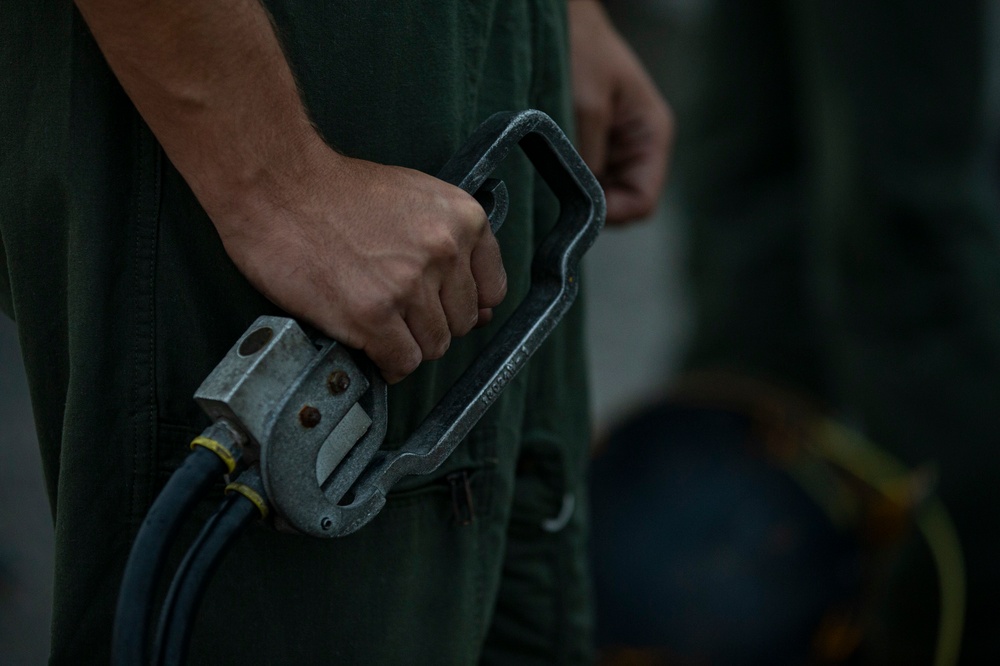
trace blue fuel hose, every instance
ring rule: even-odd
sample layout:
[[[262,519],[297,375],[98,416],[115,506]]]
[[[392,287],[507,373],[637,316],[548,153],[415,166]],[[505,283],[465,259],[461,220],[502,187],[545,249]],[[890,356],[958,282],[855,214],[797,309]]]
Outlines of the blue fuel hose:
[[[257,470],[252,468],[227,488],[230,493],[213,516],[208,520],[182,561],[168,591],[161,613],[154,648],[154,659],[152,663],[156,666],[181,666],[184,662],[198,609],[209,582],[232,544],[255,519],[267,516],[267,507]]]
[[[117,603],[112,641],[112,666],[139,666],[148,663],[149,633],[150,618],[158,583],[162,576],[168,554],[182,524],[213,483],[222,480],[224,474],[234,470],[242,444],[227,425],[216,422],[191,444],[193,451],[171,477],[149,510],[136,537],[126,565]]]

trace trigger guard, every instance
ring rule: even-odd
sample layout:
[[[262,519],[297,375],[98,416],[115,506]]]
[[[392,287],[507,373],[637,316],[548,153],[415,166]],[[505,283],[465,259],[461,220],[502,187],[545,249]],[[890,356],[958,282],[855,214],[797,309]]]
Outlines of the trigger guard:
[[[261,449],[260,467],[267,494],[284,523],[299,532],[318,537],[335,536],[339,516],[338,503],[348,491],[355,478],[362,473],[382,443],[386,429],[386,386],[376,370],[373,374],[370,361],[355,362],[360,354],[334,341],[323,340],[319,351],[306,369],[296,379],[268,420],[265,441]],[[372,415],[372,423],[368,430],[347,452],[330,477],[321,484],[316,480],[316,467],[319,453],[330,434],[357,402]],[[327,380],[333,372],[345,372],[350,379],[349,387],[336,394],[327,388]]]
[[[492,233],[496,234],[505,221],[509,210],[509,193],[505,183],[500,179],[488,178],[473,195],[483,208],[487,215]]]

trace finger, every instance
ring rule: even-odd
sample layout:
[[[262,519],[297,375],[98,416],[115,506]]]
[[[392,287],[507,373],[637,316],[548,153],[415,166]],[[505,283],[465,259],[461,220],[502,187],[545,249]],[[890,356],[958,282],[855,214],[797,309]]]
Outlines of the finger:
[[[362,346],[362,350],[381,371],[384,378],[390,384],[398,383],[418,367],[423,357],[421,348],[408,326],[400,316],[395,320],[381,327],[377,335],[369,336],[367,343]]]
[[[479,310],[478,319],[475,328],[479,329],[488,325],[493,320],[493,310],[490,308],[480,308]]]
[[[446,318],[446,325],[452,336],[459,337],[465,335],[477,324],[479,311],[477,285],[472,273],[471,264],[467,264],[460,269],[455,271],[442,285],[439,297],[443,313]]]
[[[608,138],[609,128],[612,116],[611,109],[604,104],[597,102],[579,101],[575,110],[578,150],[581,156],[593,173],[599,177],[604,174],[607,164]]]
[[[649,217],[655,209],[651,204],[648,196],[630,189],[616,186],[610,186],[605,189],[605,194],[607,210],[606,221],[609,226],[624,225]]]
[[[652,214],[661,195],[665,183],[671,133],[667,114],[662,110],[655,107],[646,110],[627,122],[616,128],[612,135],[607,171],[601,183],[605,186],[607,203],[607,219],[609,224],[619,224],[647,217]]]
[[[652,214],[662,191],[665,175],[665,154],[645,149],[631,152],[627,155],[616,159],[603,183],[605,188],[607,207],[607,219],[609,224],[625,223],[646,217]]]
[[[452,336],[447,318],[440,299],[436,292],[428,292],[421,300],[417,307],[410,307],[404,320],[413,338],[419,346],[422,356],[422,360],[432,360],[441,358],[450,346]]]
[[[479,308],[492,308],[498,306],[503,300],[506,295],[507,287],[507,276],[503,264],[499,246],[493,234],[486,227],[471,255],[471,271],[477,290],[477,303]]]

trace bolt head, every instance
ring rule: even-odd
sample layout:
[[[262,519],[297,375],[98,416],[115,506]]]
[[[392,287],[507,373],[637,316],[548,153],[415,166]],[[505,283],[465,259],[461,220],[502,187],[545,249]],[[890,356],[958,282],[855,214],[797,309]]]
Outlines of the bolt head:
[[[327,386],[331,394],[338,395],[344,392],[350,387],[351,381],[349,375],[345,372],[341,370],[337,370],[330,374],[327,381]]]
[[[316,408],[306,404],[299,412],[299,420],[301,425],[306,428],[314,428],[321,422],[322,416],[321,412]]]

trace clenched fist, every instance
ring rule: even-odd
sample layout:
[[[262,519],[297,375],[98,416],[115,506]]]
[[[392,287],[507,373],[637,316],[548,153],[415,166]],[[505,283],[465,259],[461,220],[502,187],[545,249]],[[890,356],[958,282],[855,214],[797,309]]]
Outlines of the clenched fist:
[[[364,351],[380,368],[388,382],[398,381],[417,368],[420,362],[441,357],[454,337],[465,335],[505,297],[506,277],[498,247],[484,212],[474,198],[458,188],[421,172],[343,157],[320,145],[319,156],[303,174],[307,178],[283,185],[279,201],[263,201],[254,213],[233,217],[218,214],[214,219],[229,255],[254,286],[289,313],[306,320],[334,339]]]

